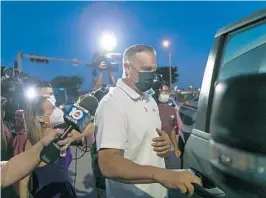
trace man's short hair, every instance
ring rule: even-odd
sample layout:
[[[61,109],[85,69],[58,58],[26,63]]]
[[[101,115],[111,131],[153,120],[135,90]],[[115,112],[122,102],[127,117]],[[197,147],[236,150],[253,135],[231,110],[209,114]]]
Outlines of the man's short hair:
[[[124,63],[131,60],[131,59],[136,57],[136,54],[142,52],[146,52],[146,51],[154,53],[156,56],[156,52],[155,49],[151,46],[150,45],[136,44],[137,45],[133,45],[128,48],[124,51],[123,58],[123,63]]]

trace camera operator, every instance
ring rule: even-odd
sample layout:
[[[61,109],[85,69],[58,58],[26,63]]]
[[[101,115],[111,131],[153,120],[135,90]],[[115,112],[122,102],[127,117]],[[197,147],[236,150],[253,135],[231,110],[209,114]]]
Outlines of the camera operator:
[[[101,54],[97,54],[94,56],[98,58],[94,59],[92,65],[97,66],[99,69],[99,74],[98,78],[95,82],[93,89],[93,91],[97,90],[98,89],[103,85],[104,77],[104,71],[106,71],[108,72],[109,82],[111,86],[115,86],[116,82],[113,72],[109,69],[108,68],[108,64],[111,64],[110,61],[106,60],[106,58],[104,54],[100,55]],[[97,76],[96,70],[95,68],[95,72]]]

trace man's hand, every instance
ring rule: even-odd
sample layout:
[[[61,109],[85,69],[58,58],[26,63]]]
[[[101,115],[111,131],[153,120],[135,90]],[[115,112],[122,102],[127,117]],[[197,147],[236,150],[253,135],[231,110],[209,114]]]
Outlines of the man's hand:
[[[169,152],[171,144],[171,142],[169,138],[169,137],[166,132],[162,131],[163,130],[156,129],[157,133],[158,133],[159,137],[153,138],[152,141],[153,141],[152,145],[154,148],[153,150],[158,154],[156,155],[163,157]]]
[[[175,149],[175,154],[178,159],[181,155],[181,150],[177,149]]]
[[[194,192],[194,188],[192,184],[192,183],[196,183],[200,185],[201,185],[201,179],[189,172],[190,171],[180,169],[181,170],[171,171],[173,170],[159,171],[155,174],[155,180],[157,181],[162,185],[167,188],[174,189],[180,189],[181,193],[186,193],[192,196]]]
[[[103,70],[107,68],[107,64],[105,62],[101,62],[99,66],[99,68]]]

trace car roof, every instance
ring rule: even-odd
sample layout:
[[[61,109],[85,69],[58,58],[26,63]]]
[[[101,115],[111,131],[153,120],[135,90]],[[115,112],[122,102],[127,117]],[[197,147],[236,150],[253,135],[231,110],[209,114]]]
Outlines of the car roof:
[[[249,16],[244,18],[244,19],[237,21],[237,22],[220,29],[216,34],[215,37],[218,37],[224,34],[226,34],[233,31],[237,29],[239,29],[245,26],[246,26],[251,23],[254,23],[254,21],[258,21],[263,19],[265,18],[266,20],[266,8],[264,9],[259,11],[254,13],[254,14],[249,15]]]

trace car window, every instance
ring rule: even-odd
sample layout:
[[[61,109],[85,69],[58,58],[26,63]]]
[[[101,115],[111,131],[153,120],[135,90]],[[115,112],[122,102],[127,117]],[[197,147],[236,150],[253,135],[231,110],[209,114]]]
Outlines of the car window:
[[[266,72],[266,24],[264,20],[264,23],[240,32],[234,33],[232,35],[228,35],[228,38],[224,48],[224,53],[221,62],[220,69],[217,80],[225,80],[231,77],[247,74],[258,73],[262,73]]]
[[[196,113],[197,111],[195,109],[183,106],[182,105],[179,111],[180,116],[183,123],[184,124],[190,126],[194,124],[196,119]]]
[[[181,106],[179,110],[179,114],[182,121],[184,121],[184,119],[187,114],[187,108],[186,108],[183,106]]]

